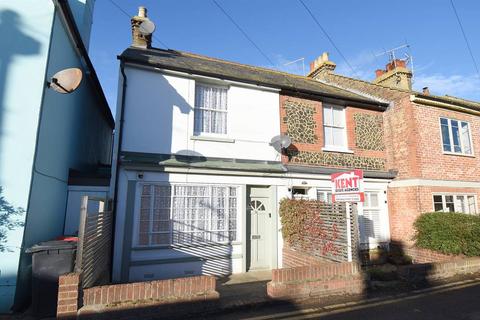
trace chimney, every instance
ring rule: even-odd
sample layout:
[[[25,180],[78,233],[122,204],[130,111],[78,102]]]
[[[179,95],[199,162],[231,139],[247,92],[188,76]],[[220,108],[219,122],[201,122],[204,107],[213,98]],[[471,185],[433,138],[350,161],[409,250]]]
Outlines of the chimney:
[[[327,74],[333,73],[336,67],[335,63],[329,60],[328,52],[324,52],[323,54],[316,59],[311,63],[310,64],[310,70],[308,75],[306,76],[316,79],[320,79],[324,78]]]
[[[132,46],[139,48],[151,48],[152,38],[152,34],[145,34],[140,31],[140,24],[145,21],[149,20],[147,16],[147,9],[141,5],[139,8],[138,15],[131,18],[132,38]]]
[[[394,59],[387,64],[385,70],[379,69],[375,70],[376,77],[373,83],[382,85],[397,89],[412,90],[412,82],[411,84],[412,73],[406,66],[405,60],[398,59]]]
[[[430,95],[429,87],[423,87],[422,91],[424,95]]]

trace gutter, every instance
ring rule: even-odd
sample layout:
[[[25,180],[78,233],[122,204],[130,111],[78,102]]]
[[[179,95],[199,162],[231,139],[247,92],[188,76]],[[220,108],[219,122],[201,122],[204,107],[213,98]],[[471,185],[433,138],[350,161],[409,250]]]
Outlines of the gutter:
[[[129,57],[125,57],[123,54],[116,57],[121,61],[128,62],[152,68],[160,68],[190,74],[194,74],[203,76],[235,81],[240,82],[247,83],[259,86],[263,86],[270,87],[274,86],[282,90],[289,90],[293,92],[309,94],[313,96],[329,98],[360,103],[364,105],[370,105],[375,108],[382,107],[382,110],[387,108],[390,104],[364,99],[348,97],[327,93],[315,91],[298,89],[294,86],[280,86],[277,84],[268,83],[259,81],[246,80],[241,78],[222,75],[209,72],[201,72],[186,68],[178,67],[173,67],[159,63],[151,63],[147,61],[143,61]]]
[[[449,103],[439,101],[431,97],[412,95],[410,95],[410,101],[414,102],[415,103],[419,103],[425,105],[437,107],[451,110],[460,112],[467,113],[478,116],[480,116],[480,111],[475,110],[470,108],[464,107]]]
[[[60,15],[66,28],[67,33],[74,45],[75,50],[81,59],[84,66],[88,69],[85,73],[96,93],[99,99],[102,110],[101,110],[111,128],[113,129],[115,125],[114,120],[103,91],[94,68],[77,27],[67,0],[52,0]]]

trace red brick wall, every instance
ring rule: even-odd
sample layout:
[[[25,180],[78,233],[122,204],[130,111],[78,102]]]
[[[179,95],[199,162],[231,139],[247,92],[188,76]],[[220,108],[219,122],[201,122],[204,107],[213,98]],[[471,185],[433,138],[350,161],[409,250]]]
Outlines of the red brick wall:
[[[178,302],[205,300],[218,298],[218,294],[215,290],[216,285],[215,278],[211,276],[197,276],[191,277],[143,282],[101,286],[85,289],[83,301],[83,306],[96,305],[118,304],[126,302],[140,302],[148,300],[161,304],[168,303],[173,301]]]
[[[80,274],[76,273],[70,273],[59,277],[59,286],[57,304],[57,319],[76,319],[77,313],[79,306]]]
[[[418,129],[417,144],[417,155],[420,172],[419,173],[420,177],[428,179],[480,181],[480,117],[460,112],[443,109],[421,105],[413,104],[414,114]],[[472,157],[467,156],[444,154],[443,151],[439,120],[440,117],[444,117],[468,122],[470,125],[470,133],[472,137],[474,155]]]
[[[412,178],[447,180],[480,181],[480,117],[456,111],[449,110],[436,107],[417,104],[411,102],[408,95],[393,103],[384,114],[384,124],[387,150],[388,168],[398,170],[397,179]],[[442,144],[439,120],[440,116],[469,122],[473,145],[474,157],[467,156],[444,154]]]
[[[191,302],[218,299],[219,296],[216,290],[216,282],[214,277],[210,276],[200,276],[172,279],[122,284],[98,286],[82,290],[80,283],[80,275],[75,273],[64,275],[59,278],[59,292],[57,306],[57,318],[66,319],[76,319],[78,310],[82,307],[86,307],[95,305],[97,310],[99,308],[104,308],[110,305],[120,305],[123,303],[133,303],[138,306],[144,303],[160,305],[175,302]],[[79,301],[79,297],[83,294],[83,304]]]
[[[321,152],[324,145],[323,120],[323,113],[322,102],[315,100],[301,98],[283,95],[280,95],[280,128],[282,135],[287,132],[288,127],[284,120],[286,116],[285,103],[287,101],[296,101],[305,103],[315,108],[314,119],[317,125],[315,133],[318,138],[316,143],[312,144],[294,142],[295,147],[300,151]],[[386,158],[387,151],[363,150],[355,146],[355,123],[353,117],[355,113],[376,114],[382,114],[382,112],[347,106],[345,114],[346,120],[347,139],[348,147],[357,156],[377,158]],[[288,156],[283,156],[281,162],[288,163]]]
[[[297,300],[314,297],[348,294],[358,294],[363,292],[365,283],[360,270],[360,266],[354,263],[322,263],[324,264],[272,270],[272,281],[267,284],[267,293],[269,297],[274,298]]]
[[[284,268],[288,268],[304,266],[308,266],[321,264],[327,262],[331,262],[299,251],[291,248],[285,242],[282,251],[282,259]]]
[[[409,178],[418,176],[417,143],[418,132],[414,122],[412,120],[414,111],[408,95],[395,101],[383,114],[384,120],[385,141],[387,152],[387,168],[397,170],[398,172],[397,178]]]
[[[401,242],[408,246],[413,245],[413,241],[414,231],[413,224],[417,218],[423,213],[433,211],[433,194],[441,193],[462,194],[477,194],[477,200],[480,199],[480,189],[476,188],[431,187],[426,186],[414,186],[410,187],[398,187],[388,188],[388,203],[389,213],[390,233],[392,241]]]
[[[452,260],[457,256],[454,256],[443,254],[433,251],[427,249],[419,248],[413,246],[411,247],[402,247],[401,249],[403,253],[411,257],[412,257],[413,263],[417,264],[447,261]]]

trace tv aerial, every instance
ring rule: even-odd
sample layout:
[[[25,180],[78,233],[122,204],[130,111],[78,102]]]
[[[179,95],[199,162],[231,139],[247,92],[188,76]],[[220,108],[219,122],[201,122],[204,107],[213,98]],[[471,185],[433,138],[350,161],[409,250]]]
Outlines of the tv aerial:
[[[51,78],[50,82],[47,82],[47,86],[57,92],[62,94],[66,94],[71,93],[77,89],[81,82],[83,75],[82,70],[78,68],[69,68],[60,71],[55,74]]]
[[[151,35],[155,30],[155,25],[151,20],[147,19],[140,23],[139,28],[139,32],[143,35]]]
[[[282,134],[280,135],[274,136],[271,140],[270,144],[277,152],[282,153],[292,144],[292,140],[291,139],[288,135]]]

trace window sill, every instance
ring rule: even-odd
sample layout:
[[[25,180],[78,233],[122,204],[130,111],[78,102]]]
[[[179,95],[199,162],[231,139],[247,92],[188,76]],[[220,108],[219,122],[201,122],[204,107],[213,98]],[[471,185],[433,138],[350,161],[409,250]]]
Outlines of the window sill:
[[[445,155],[454,156],[466,157],[471,158],[475,158],[475,155],[473,154],[465,154],[461,153],[449,152],[443,151],[444,156]]]
[[[345,153],[352,154],[355,153],[351,150],[347,149],[339,149],[328,147],[323,147],[321,150],[325,152],[332,152]]]
[[[221,137],[207,136],[195,135],[190,137],[191,140],[206,141],[216,142],[229,143],[235,143],[235,139]]]
[[[234,241],[230,242],[214,242],[210,243],[188,244],[179,244],[171,245],[173,244],[163,245],[148,245],[142,246],[136,245],[132,247],[133,252],[134,251],[154,250],[163,249],[169,249],[190,248],[209,247],[216,246],[220,246],[224,247],[226,246],[241,245],[243,241]]]

